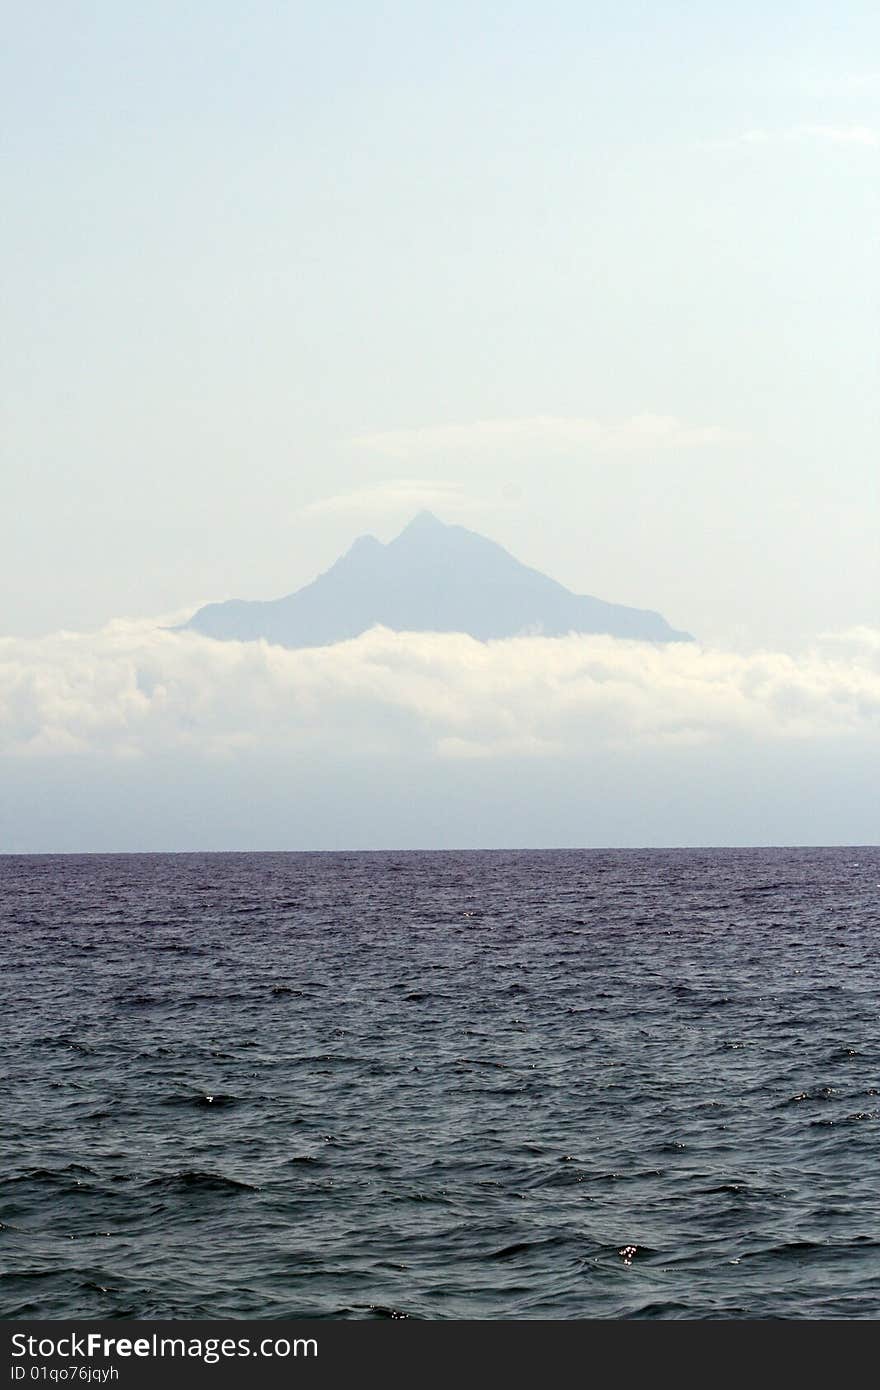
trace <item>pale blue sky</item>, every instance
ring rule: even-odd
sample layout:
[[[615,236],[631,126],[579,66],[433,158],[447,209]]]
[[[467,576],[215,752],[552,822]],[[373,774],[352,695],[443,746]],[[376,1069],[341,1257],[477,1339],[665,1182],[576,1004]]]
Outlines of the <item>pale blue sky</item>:
[[[232,3],[228,0],[39,0],[9,9],[0,64],[4,176],[0,608],[0,850],[591,844],[876,842],[880,675],[877,416],[880,187],[880,13],[874,4],[458,3]],[[387,541],[422,507],[487,534],[575,590],[660,612],[703,644],[660,649],[575,638],[482,645],[466,638],[372,635],[307,654],[165,632],[157,625],[210,599],[276,597],[304,584],[366,530]]]
[[[0,85],[4,109],[4,437],[0,631],[25,634],[183,608],[209,598],[275,596],[306,582],[362,530],[390,537],[425,495],[440,516],[475,526],[579,591],[654,608],[709,641],[785,644],[824,629],[877,621],[877,227],[880,145],[880,14],[866,4],[701,5],[406,3],[37,3],[9,12]],[[677,426],[636,436],[627,422],[644,415],[675,418]]]

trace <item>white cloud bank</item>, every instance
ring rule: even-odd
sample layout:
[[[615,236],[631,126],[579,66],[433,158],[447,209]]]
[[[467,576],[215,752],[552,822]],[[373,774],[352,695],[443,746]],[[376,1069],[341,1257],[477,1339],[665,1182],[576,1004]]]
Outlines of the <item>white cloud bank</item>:
[[[404,478],[385,480],[346,492],[315,500],[300,509],[303,516],[346,514],[350,512],[383,516],[390,511],[417,512],[424,509],[441,508],[448,514],[474,510],[475,502],[462,484],[429,479]]]
[[[721,445],[739,442],[744,436],[714,425],[691,424],[673,416],[643,414],[618,422],[604,422],[591,418],[542,415],[518,418],[486,419],[466,423],[391,430],[358,436],[353,442],[360,447],[387,457],[401,460],[434,455],[446,456],[452,453],[491,454],[526,450],[543,453],[586,449],[596,452],[635,452]]]
[[[600,637],[522,638],[483,644],[463,635],[397,634],[380,629],[332,648],[292,651],[262,643],[219,643],[195,634],[166,632],[144,623],[117,622],[97,633],[0,640],[0,758],[16,760],[96,753],[126,758],[181,752],[229,759],[246,750],[285,753],[300,750],[382,755],[410,751],[440,759],[574,757],[615,748],[806,741],[831,737],[880,744],[880,633],[865,628],[824,639],[801,656],[774,652],[741,655],[683,643],[665,647]]]

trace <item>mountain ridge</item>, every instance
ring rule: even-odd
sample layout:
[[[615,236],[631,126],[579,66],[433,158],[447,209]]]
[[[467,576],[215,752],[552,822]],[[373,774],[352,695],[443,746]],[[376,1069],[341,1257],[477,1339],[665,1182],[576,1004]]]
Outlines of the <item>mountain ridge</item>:
[[[299,590],[277,600],[229,600],[204,606],[182,627],[221,640],[265,640],[289,647],[323,646],[355,637],[372,627],[383,626],[398,631],[464,632],[482,641],[527,634],[557,636],[573,633],[600,633],[630,639],[662,642],[694,640],[690,634],[673,629],[659,613],[576,594],[546,575],[519,562],[499,544],[464,527],[439,521],[431,512],[419,512],[387,545],[371,535],[361,535],[327,570]]]

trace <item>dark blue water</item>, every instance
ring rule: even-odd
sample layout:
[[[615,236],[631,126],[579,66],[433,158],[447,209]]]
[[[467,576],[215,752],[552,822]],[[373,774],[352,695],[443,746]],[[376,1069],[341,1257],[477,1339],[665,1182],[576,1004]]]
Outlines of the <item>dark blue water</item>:
[[[739,1317],[878,1317],[880,1302],[880,849],[829,850],[7,857],[0,860],[2,991],[0,1313],[5,1317],[369,1317],[402,1314],[424,1318]]]

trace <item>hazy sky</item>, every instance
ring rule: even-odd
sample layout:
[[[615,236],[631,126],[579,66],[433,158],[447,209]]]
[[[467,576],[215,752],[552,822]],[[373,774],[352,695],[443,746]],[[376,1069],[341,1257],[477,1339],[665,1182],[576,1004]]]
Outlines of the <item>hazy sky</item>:
[[[532,737],[534,787],[553,785],[553,757],[588,756],[579,733],[554,737],[514,700],[510,747],[470,758],[447,726],[393,744],[404,787],[406,758],[440,758],[436,796],[464,763],[505,814],[471,833],[484,843],[642,842],[663,837],[761,838],[874,838],[870,795],[860,781],[839,822],[828,809],[845,767],[861,768],[877,728],[877,656],[868,630],[880,628],[877,455],[880,12],[873,3],[716,4],[400,2],[34,1],[7,14],[0,79],[4,159],[0,632],[12,640],[190,609],[211,598],[280,596],[309,580],[364,530],[389,540],[420,506],[485,533],[580,593],[656,610],[719,652],[793,654],[809,688],[821,634],[862,628],[861,644],[832,659],[851,720],[818,719],[813,769],[836,768],[806,799],[825,808],[808,833],[792,742],[773,724],[696,724],[734,780],[718,825],[691,808],[673,825],[645,789],[637,818],[618,778],[620,830],[607,836],[571,770],[569,790],[514,833],[508,780]],[[143,757],[142,729],[120,750],[97,722],[130,719],[132,700],[109,713],[94,689],[126,672],[131,691],[157,652],[120,653],[117,630],[95,648],[6,642],[0,736],[18,760],[7,781],[33,821],[9,819],[4,842],[24,848],[61,843],[46,827],[64,803],[46,792],[67,757]],[[746,768],[776,765],[789,767],[777,821],[751,815]],[[124,801],[122,774],[105,798],[97,766],[77,813],[111,835]],[[199,703],[190,659],[161,648],[170,667],[152,676],[154,690],[186,687],[185,720]],[[470,649],[443,655],[447,699],[464,700],[457,681],[489,681]],[[722,704],[755,674],[725,667],[704,699]],[[219,721],[233,807],[249,774],[228,763],[233,726]],[[714,781],[705,755],[666,751],[669,764]],[[246,686],[256,702],[240,710],[239,731],[278,694]],[[189,821],[221,814],[208,782]],[[150,730],[153,769],[179,745]],[[358,673],[390,659],[366,645],[352,659]],[[393,834],[429,834],[406,815],[404,794]],[[492,689],[521,690],[521,675],[498,668]],[[87,738],[77,722],[82,697],[96,710]],[[663,701],[678,678],[669,659],[657,691]],[[359,792],[364,837],[379,834]],[[556,659],[532,657],[552,686]],[[582,820],[565,818],[578,786]],[[330,842],[347,833],[328,810]]]
[[[651,606],[706,640],[771,641],[878,618],[877,467],[878,275],[876,233],[880,204],[880,13],[874,3],[655,5],[616,3],[309,3],[38,1],[9,11],[3,45],[4,227],[2,631],[30,633],[164,611],[218,596],[277,596],[313,577],[361,530],[389,538],[426,495],[439,515],[483,530],[568,585],[615,601]]]

